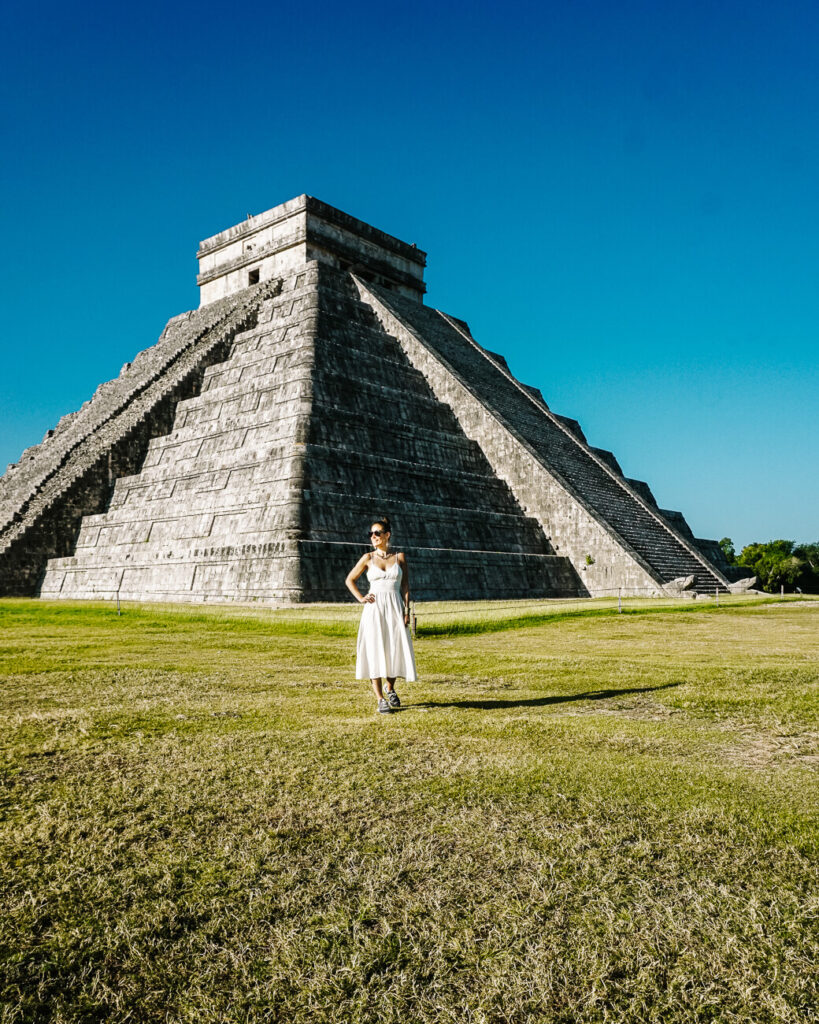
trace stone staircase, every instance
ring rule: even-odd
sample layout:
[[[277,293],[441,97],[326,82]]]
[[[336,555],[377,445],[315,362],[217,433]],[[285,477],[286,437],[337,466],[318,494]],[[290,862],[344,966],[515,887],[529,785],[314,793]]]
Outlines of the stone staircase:
[[[640,492],[639,481],[627,481],[611,453],[589,447],[577,422],[553,414],[537,391],[513,379],[503,359],[477,345],[463,322],[359,280],[359,293],[379,311],[386,330],[407,331],[409,347],[418,342],[425,350],[415,363],[429,367],[429,356],[482,407],[561,488],[568,502],[581,507],[644,571],[648,579],[632,583],[634,591],[651,589],[652,584],[666,584],[680,577],[695,576],[695,588],[704,593],[726,588],[728,581],[656,506]],[[572,549],[573,539],[554,512],[555,500],[550,498],[551,508],[542,507],[538,517],[550,537],[561,539],[558,550]],[[582,564],[582,548],[596,565],[594,549],[600,542],[584,524],[584,539],[570,555],[575,565]],[[502,475],[512,454],[501,445],[493,466]],[[594,569],[585,576],[587,584],[598,575],[590,590],[601,594],[609,589]],[[512,488],[533,512],[537,506],[537,496],[525,501],[512,482]],[[469,416],[455,402],[453,406],[462,424]],[[494,446],[485,437],[482,447],[488,452]],[[456,387],[442,380],[442,389]]]
[[[48,559],[71,551],[83,515],[102,509],[108,501],[114,479],[139,469],[151,438],[170,429],[177,401],[196,390],[205,366],[227,357],[234,335],[254,322],[260,302],[280,286],[269,282],[247,292],[238,302],[232,298],[170,320],[157,344],[139,354],[131,364],[125,364],[118,378],[102,385],[80,411],[63,418],[38,446],[28,449],[0,480],[0,595],[27,594],[36,590]]]
[[[226,358],[205,368],[198,394],[179,402],[169,431],[151,440],[138,473],[118,479],[107,511],[84,518],[73,556],[50,561],[41,592],[42,596],[200,601],[242,598],[245,586],[249,599],[275,597],[298,588],[298,556],[293,539],[298,533],[301,459],[295,443],[304,433],[303,421],[309,412],[310,346],[305,344],[310,318],[310,289],[296,288],[296,278],[263,299],[251,324],[234,338]]]

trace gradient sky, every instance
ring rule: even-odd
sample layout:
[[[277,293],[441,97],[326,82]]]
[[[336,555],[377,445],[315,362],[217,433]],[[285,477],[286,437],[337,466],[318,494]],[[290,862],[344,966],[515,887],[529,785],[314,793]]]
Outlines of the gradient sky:
[[[817,386],[819,231],[819,9],[815,3],[693,2],[402,3],[167,5],[33,3],[8,5],[1,16],[0,122],[6,155],[1,165],[3,330],[0,358],[0,471],[158,336],[169,317],[198,305],[195,253],[199,240],[305,191],[428,251],[428,303],[468,320],[477,341],[503,354],[521,380],[540,387],[553,410],[579,419],[591,444],[613,449],[627,474],[648,480],[661,506],[683,510],[698,537],[732,536],[738,545],[774,537],[819,540],[819,390]]]

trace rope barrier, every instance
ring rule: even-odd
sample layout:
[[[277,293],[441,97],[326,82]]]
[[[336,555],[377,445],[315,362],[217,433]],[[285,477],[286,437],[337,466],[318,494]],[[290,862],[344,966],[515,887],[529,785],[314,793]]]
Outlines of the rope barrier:
[[[412,602],[413,635],[418,616],[424,619],[449,616],[467,612],[480,612],[506,611],[511,615],[533,609],[545,612],[558,609],[572,603],[582,607],[594,598],[567,597],[547,599],[540,601],[477,602],[473,605],[452,606],[442,610],[424,610],[424,602]],[[613,600],[616,594],[618,601],[618,611],[622,612],[622,602],[629,597],[639,597],[641,591],[659,600],[676,600],[687,594],[692,599],[713,598],[719,604],[719,591],[713,594],[695,591],[683,591],[678,594],[658,593],[657,588],[643,587],[629,587],[627,594],[622,593],[623,588],[599,588],[604,592],[612,594],[607,600]],[[754,598],[759,595],[744,592],[733,594],[729,591],[726,596]],[[432,600],[429,604],[438,604]]]

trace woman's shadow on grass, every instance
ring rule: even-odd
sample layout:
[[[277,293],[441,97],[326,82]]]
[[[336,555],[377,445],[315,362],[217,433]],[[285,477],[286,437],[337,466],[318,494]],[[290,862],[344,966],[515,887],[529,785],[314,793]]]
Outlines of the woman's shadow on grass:
[[[491,710],[521,707],[541,707],[575,701],[608,699],[620,696],[645,693],[667,689],[681,685],[681,680],[655,686],[618,689],[595,690],[569,695],[557,695],[526,699],[489,699],[453,701],[431,701],[414,703],[409,707],[420,708],[453,708]]]

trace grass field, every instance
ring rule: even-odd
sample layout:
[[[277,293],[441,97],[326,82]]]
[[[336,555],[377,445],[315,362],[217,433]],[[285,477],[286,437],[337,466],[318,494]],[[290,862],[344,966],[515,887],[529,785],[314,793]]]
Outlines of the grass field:
[[[416,647],[421,682],[397,687],[406,705],[400,714],[377,717],[367,685],[352,680],[357,607],[285,611],[128,607],[0,601],[2,756],[0,955],[0,1020],[66,1022],[399,1022],[406,1024],[722,1022],[806,1022],[818,1020],[817,772],[819,768],[819,601],[756,601],[746,598],[715,603],[631,601],[620,616],[610,602],[421,607]]]

